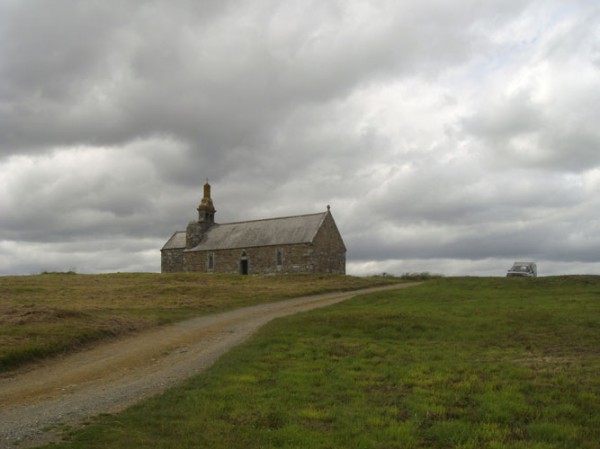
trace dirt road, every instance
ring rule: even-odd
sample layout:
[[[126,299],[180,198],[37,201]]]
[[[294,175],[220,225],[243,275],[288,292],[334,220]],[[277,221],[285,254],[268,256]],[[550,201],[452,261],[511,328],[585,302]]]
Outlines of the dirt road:
[[[87,418],[102,413],[116,412],[174,385],[206,369],[223,353],[246,339],[259,328],[272,319],[337,303],[360,294],[405,287],[416,284],[398,284],[390,286],[296,298],[193,319],[152,330],[104,344],[92,349],[49,361],[28,371],[0,379],[0,449],[24,448],[43,444],[56,438],[56,433],[48,429],[63,424],[76,425]]]

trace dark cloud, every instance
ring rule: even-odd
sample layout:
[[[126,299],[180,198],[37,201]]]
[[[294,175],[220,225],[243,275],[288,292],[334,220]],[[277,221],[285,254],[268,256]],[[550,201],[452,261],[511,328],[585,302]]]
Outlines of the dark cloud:
[[[0,0],[0,223],[0,273],[24,273],[75,266],[82,271],[159,270],[159,248],[170,235],[193,219],[205,177],[212,182],[218,222],[322,211],[329,203],[349,249],[349,270],[358,273],[410,269],[407,264],[432,264],[430,271],[493,273],[512,258],[536,257],[558,270],[569,271],[568,262],[595,270],[600,154],[599,114],[600,90],[598,11],[593,5],[530,1],[365,1],[277,2],[270,0],[219,1],[89,2],[18,2]]]
[[[266,142],[288,116],[304,104],[309,107],[344,97],[350,90],[373,79],[394,77],[426,68],[434,73],[465,60],[472,52],[472,36],[467,30],[478,16],[458,13],[442,5],[373,5],[367,2],[340,6],[333,2],[283,6],[268,2],[245,1],[229,7],[227,2],[210,2],[203,8],[189,2],[117,3],[57,2],[50,11],[35,2],[4,7],[2,86],[4,108],[0,109],[0,146],[3,152],[24,151],[71,144],[115,145],[155,135],[172,135],[201,152],[217,154],[243,148],[257,149]]]

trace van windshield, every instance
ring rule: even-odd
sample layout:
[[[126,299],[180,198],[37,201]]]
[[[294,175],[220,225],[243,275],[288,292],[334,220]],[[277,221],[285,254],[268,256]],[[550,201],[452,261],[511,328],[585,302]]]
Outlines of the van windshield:
[[[530,267],[527,265],[514,265],[511,269],[511,271],[518,271],[525,272],[530,271]]]

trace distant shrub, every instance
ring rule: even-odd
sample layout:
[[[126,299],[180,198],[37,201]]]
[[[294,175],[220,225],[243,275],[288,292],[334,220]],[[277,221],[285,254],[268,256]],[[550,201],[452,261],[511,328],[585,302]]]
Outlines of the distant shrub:
[[[401,279],[414,281],[427,280],[441,278],[444,276],[441,274],[435,274],[427,272],[415,273],[408,273],[408,272],[401,275]]]
[[[68,271],[43,271],[39,274],[44,275],[73,275],[77,274],[75,270],[73,269],[72,269]]]

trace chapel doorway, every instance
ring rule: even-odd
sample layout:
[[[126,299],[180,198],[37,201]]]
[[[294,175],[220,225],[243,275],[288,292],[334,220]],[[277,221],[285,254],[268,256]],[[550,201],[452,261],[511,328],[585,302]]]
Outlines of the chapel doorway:
[[[245,251],[243,251],[240,260],[240,273],[243,275],[247,275],[249,274],[248,261],[247,256]]]

